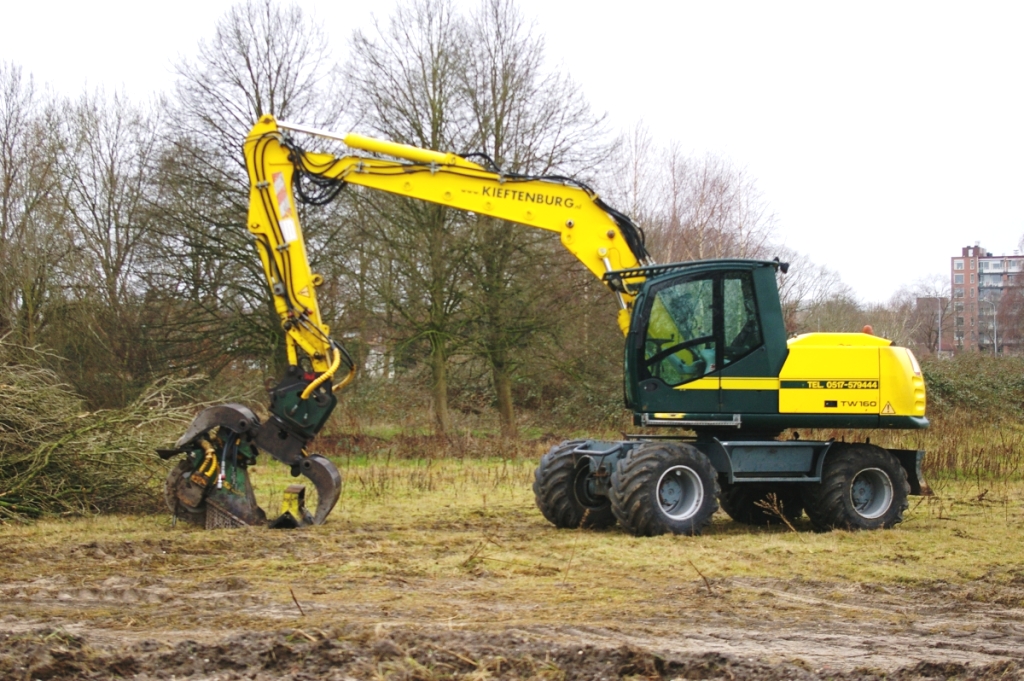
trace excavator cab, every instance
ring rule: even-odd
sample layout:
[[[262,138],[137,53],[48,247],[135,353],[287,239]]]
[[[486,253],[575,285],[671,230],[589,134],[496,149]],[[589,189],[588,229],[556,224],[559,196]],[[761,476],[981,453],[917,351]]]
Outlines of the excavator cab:
[[[625,349],[626,405],[644,418],[681,419],[686,414],[700,414],[703,421],[732,421],[735,413],[749,412],[778,413],[778,393],[770,379],[777,378],[788,351],[775,275],[781,264],[775,261],[719,260],[659,266],[663,274],[648,279],[637,297]],[[723,390],[723,380],[728,384],[728,390]]]
[[[768,438],[788,428],[927,428],[923,377],[913,353],[883,338],[863,333],[813,333],[787,339],[775,274],[788,266],[777,261],[713,260],[638,268],[617,275],[623,278],[648,276],[637,293],[625,346],[625,398],[637,425],[687,427],[712,436],[739,430]]]

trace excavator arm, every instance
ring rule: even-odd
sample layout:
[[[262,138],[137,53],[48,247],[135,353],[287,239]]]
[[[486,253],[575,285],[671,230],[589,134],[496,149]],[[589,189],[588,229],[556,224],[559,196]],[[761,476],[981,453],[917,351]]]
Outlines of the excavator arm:
[[[591,188],[570,178],[526,176],[488,168],[454,154],[428,150],[351,133],[340,134],[274,120],[266,115],[252,130],[245,144],[245,153],[253,183],[249,229],[279,250],[278,264],[266,256],[274,250],[260,249],[272,288],[277,282],[276,269],[292,266],[301,292],[310,282],[294,210],[293,186],[301,193],[306,180],[323,190],[329,183],[357,185],[558,233],[563,246],[597,277],[604,279],[617,297],[620,307],[619,326],[627,332],[634,288],[643,278],[625,280],[604,277],[608,273],[651,264],[640,231],[627,217],[605,204]],[[343,142],[348,148],[393,157],[389,159],[357,155],[336,155],[303,151],[284,131],[302,132]]]
[[[164,493],[173,514],[210,527],[263,524],[267,516],[257,505],[246,470],[263,451],[314,483],[318,499],[315,514],[304,510],[304,489],[296,485],[287,489],[281,514],[272,526],[322,524],[340,496],[341,476],[329,459],[305,451],[336,405],[334,392],[352,380],[356,366],[321,318],[316,292],[324,278],[311,271],[295,200],[314,205],[329,202],[348,183],[559,233],[562,245],[613,291],[619,301],[619,326],[627,333],[633,301],[650,262],[640,230],[625,216],[604,203],[589,187],[570,178],[526,176],[480,165],[460,156],[349,134],[340,134],[284,123],[265,115],[253,128],[243,144],[250,183],[249,231],[253,235],[285,336],[289,368],[286,376],[270,390],[270,416],[262,422],[246,407],[232,403],[205,409],[171,450],[158,452],[165,458],[184,453],[185,459],[170,472]],[[389,157],[316,153],[304,151],[285,131],[299,132],[343,142],[351,149]]]

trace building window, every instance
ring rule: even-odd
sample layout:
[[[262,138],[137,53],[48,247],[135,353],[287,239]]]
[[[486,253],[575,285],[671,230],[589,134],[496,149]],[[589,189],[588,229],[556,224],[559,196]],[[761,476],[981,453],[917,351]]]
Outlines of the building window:
[[[969,295],[972,299],[974,296],[974,289],[973,287],[969,289]]]
[[[972,274],[970,276],[970,283],[975,283],[975,276],[976,275]]]
[[[963,298],[964,296],[964,289],[962,288],[957,288],[959,289],[955,289],[954,296],[958,298]]]
[[[964,318],[962,317],[957,317],[956,320],[956,326],[963,326],[964,324]]]
[[[962,274],[955,274],[954,277],[954,284],[963,284],[964,282],[964,275]]]
[[[954,260],[954,270],[963,270],[964,268],[964,261],[962,260]]]
[[[955,311],[958,313],[962,313],[964,309],[964,304],[962,303],[957,303],[955,306]]]
[[[969,262],[970,263],[969,266],[971,270],[974,270],[975,268],[975,262],[972,258]]]

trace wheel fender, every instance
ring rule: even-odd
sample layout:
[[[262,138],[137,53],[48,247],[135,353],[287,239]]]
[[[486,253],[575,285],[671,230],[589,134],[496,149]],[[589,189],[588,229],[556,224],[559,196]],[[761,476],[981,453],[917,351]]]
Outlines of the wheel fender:
[[[834,444],[836,444],[834,440],[829,440],[827,446],[818,454],[815,469],[815,476],[818,480],[822,479],[824,464],[826,459]]]
[[[708,459],[719,474],[725,474],[730,485],[734,482],[734,477],[731,459],[726,448],[716,436],[710,443],[696,443],[694,444]]]
[[[925,453],[923,450],[912,450],[886,449],[889,453],[896,457],[905,471],[907,475],[910,488],[910,494],[915,495],[928,496],[933,493],[923,475],[922,468],[922,464]]]
[[[628,443],[587,440],[585,441],[571,441],[565,444],[579,444],[573,451],[573,461],[577,467],[588,465],[592,473],[597,473],[602,466],[614,466],[616,461],[628,452]],[[594,446],[605,447],[600,449],[590,449]]]

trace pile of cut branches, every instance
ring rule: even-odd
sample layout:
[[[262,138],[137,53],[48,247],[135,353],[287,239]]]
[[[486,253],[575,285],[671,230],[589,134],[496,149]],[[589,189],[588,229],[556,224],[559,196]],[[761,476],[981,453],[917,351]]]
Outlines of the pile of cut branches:
[[[0,338],[0,521],[22,521],[46,515],[66,515],[102,512],[129,512],[153,509],[160,498],[158,484],[166,467],[154,454],[154,447],[168,446],[191,420],[195,407],[188,407],[187,393],[195,381],[167,380],[150,387],[133,403],[120,410],[84,411],[82,400],[52,371],[44,367],[53,360],[36,350],[15,346]]]

